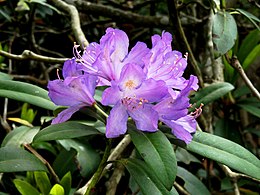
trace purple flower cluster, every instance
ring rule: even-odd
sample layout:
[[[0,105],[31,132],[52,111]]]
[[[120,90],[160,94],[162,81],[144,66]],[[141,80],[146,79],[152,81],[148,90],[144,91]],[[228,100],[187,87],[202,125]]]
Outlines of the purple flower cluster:
[[[155,132],[158,128],[158,122],[161,121],[172,129],[172,133],[178,138],[188,143],[192,140],[192,135],[196,130],[196,113],[188,113],[188,109],[190,105],[188,96],[190,91],[198,89],[198,81],[196,77],[192,75],[187,81],[182,75],[187,65],[187,56],[183,57],[181,53],[177,51],[173,51],[171,46],[172,38],[171,34],[163,31],[162,36],[156,35],[152,36],[152,49],[147,48],[145,43],[139,42],[129,51],[129,41],[126,33],[118,29],[108,28],[105,35],[101,38],[100,43],[91,43],[81,55],[76,46],[74,48],[74,53],[75,57],[65,62],[63,69],[63,76],[64,80],[59,79],[49,82],[48,86],[50,99],[57,105],[68,106],[68,108],[58,114],[58,115],[52,122],[53,124],[63,122],[69,119],[76,111],[85,106],[91,106],[96,103],[93,97],[97,86],[107,86],[102,95],[101,104],[105,106],[112,106],[106,125],[106,137],[111,138],[117,137],[127,132],[127,121],[130,116],[135,123],[137,128],[142,131]]]

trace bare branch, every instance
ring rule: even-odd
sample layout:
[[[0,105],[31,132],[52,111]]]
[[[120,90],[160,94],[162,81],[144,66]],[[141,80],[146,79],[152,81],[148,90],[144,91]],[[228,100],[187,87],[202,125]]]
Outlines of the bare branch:
[[[146,26],[146,27],[157,26],[168,27],[169,25],[169,21],[168,17],[164,16],[163,17],[153,16],[143,16],[138,14],[107,6],[86,1],[78,0],[64,0],[67,2],[76,6],[79,11],[86,12],[89,14],[95,14],[100,15],[114,19],[116,21],[124,22],[128,22],[133,24],[140,25],[143,27]]]
[[[241,77],[249,88],[254,95],[260,100],[260,94],[256,88],[255,88],[250,80],[247,76],[240,63],[236,56],[233,56],[231,60],[227,53],[225,56],[230,65],[237,70]]]
[[[21,55],[17,55],[6,52],[2,50],[0,50],[0,56],[2,56],[6,57],[10,59],[21,60],[25,60],[29,59],[43,62],[54,63],[64,63],[69,58],[57,58],[49,57],[37,54],[29,50],[24,50]]]
[[[77,41],[79,45],[83,44],[84,47],[83,48],[89,45],[89,43],[84,34],[81,28],[79,15],[78,11],[75,7],[75,6],[68,4],[65,2],[61,0],[52,0],[53,3],[57,6],[70,14],[71,18],[71,26],[74,34]]]

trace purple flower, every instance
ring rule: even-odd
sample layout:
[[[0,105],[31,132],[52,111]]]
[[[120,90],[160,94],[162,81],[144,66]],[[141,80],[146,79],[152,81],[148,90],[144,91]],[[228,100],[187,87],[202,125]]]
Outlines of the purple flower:
[[[95,90],[97,77],[89,74],[84,74],[78,70],[78,63],[76,63],[75,59],[70,59],[72,60],[67,60],[64,64],[63,70],[63,74],[64,80],[59,79],[52,81],[48,82],[49,95],[50,99],[57,105],[68,106],[68,108],[59,113],[57,117],[52,121],[52,124],[61,123],[68,120],[72,115],[74,113],[84,106],[89,106],[93,105],[95,101],[93,97]]]
[[[158,112],[159,116],[159,120],[166,124],[168,126],[172,129],[172,133],[179,139],[183,140],[184,142],[188,144],[192,139],[192,133],[195,133],[196,129],[196,124],[197,124],[195,119],[197,115],[196,114],[198,113],[194,113],[188,114],[188,109],[190,105],[188,96],[191,90],[197,90],[197,81],[198,83],[197,77],[193,76],[191,76],[186,87],[181,91],[179,92],[174,91],[171,95],[171,96],[166,98],[154,106],[153,108]]]
[[[130,52],[128,52],[129,40],[125,32],[117,29],[108,28],[105,35],[100,39],[100,44],[96,43],[92,43],[87,47],[82,56],[80,56],[79,52],[75,51],[76,58],[78,58],[82,65],[81,69],[92,74],[98,75],[100,80],[99,81],[99,85],[106,85],[110,86],[112,81],[118,81],[121,73],[122,68],[129,63],[133,63],[137,64],[142,67],[145,65],[142,59],[149,51],[145,43],[139,42],[132,48]]]
[[[103,93],[101,104],[106,105],[115,105],[112,109],[109,116],[107,120],[106,133],[106,137],[110,138],[117,137],[122,134],[126,134],[125,133],[127,129],[127,124],[128,116],[131,116],[139,130],[153,132],[157,130],[158,119],[159,117],[157,112],[153,108],[152,103],[160,101],[168,92],[165,82],[161,81],[156,81],[153,79],[147,79],[145,74],[140,66],[136,64],[126,64],[122,69],[118,82],[111,82],[111,87],[107,88]]]
[[[187,55],[184,59],[179,51],[173,51],[171,46],[172,38],[171,34],[167,32],[163,32],[161,37],[157,35],[152,36],[152,49],[144,58],[145,65],[144,69],[147,74],[147,78],[152,78],[156,80],[164,80],[169,88],[182,89],[187,85],[186,79],[182,77],[184,71],[187,65]]]

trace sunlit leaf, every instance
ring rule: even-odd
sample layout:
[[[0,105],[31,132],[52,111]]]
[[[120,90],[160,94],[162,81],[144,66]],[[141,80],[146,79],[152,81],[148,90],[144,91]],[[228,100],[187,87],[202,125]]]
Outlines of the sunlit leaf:
[[[63,186],[64,190],[64,194],[67,195],[69,195],[70,189],[71,189],[72,177],[70,172],[67,172],[63,177],[60,182],[61,186]]]
[[[64,191],[63,187],[59,184],[55,184],[52,188],[49,194],[52,195],[64,195]]]
[[[218,11],[214,16],[213,19],[212,36],[215,49],[218,53],[222,55],[224,54],[234,46],[237,36],[237,26],[235,21],[232,15],[227,12],[222,12]]]
[[[0,80],[0,97],[5,97],[16,100],[29,103],[30,104],[38,106],[49,110],[53,110],[57,108],[57,106],[49,99],[47,91],[37,86],[30,84],[22,82],[17,81],[5,80]]]
[[[0,148],[0,172],[11,172],[30,171],[47,171],[47,169],[43,163],[40,160],[30,153],[22,149],[15,147],[4,147]]]
[[[20,179],[14,179],[13,181],[15,185],[15,186],[19,192],[23,195],[40,195],[40,192],[34,187],[29,183]]]
[[[20,124],[23,125],[30,127],[33,127],[33,125],[26,120],[20,118],[16,118],[10,117],[6,119],[8,119],[9,120]]]
[[[100,134],[98,130],[97,130],[93,127],[74,121],[69,121],[63,123],[51,125],[43,129],[35,136],[33,141],[36,142],[44,141],[57,140],[73,138],[91,135]]]
[[[129,130],[130,135],[133,142],[138,151],[142,157],[145,161],[151,168],[158,177],[162,183],[169,191],[171,188],[176,176],[177,163],[174,151],[172,146],[164,134],[160,131],[153,133],[146,133],[136,130]]]
[[[259,44],[254,48],[253,49],[248,55],[245,59],[242,65],[242,66],[246,71],[249,67],[257,58],[258,57],[260,56],[260,44]]]
[[[37,186],[40,190],[43,195],[48,195],[51,189],[51,185],[50,180],[46,172],[39,171],[35,171],[34,174],[35,181]]]
[[[208,133],[202,132],[196,132],[191,143],[187,145],[187,149],[190,151],[224,164],[231,168],[253,177],[260,179],[260,162],[257,157],[241,146],[233,142],[223,138]]]

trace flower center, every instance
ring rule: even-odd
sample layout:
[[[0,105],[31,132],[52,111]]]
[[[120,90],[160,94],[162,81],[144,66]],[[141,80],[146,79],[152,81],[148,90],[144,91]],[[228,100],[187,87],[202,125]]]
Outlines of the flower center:
[[[128,80],[125,84],[125,88],[129,89],[133,89],[137,86],[136,85],[133,80]]]

